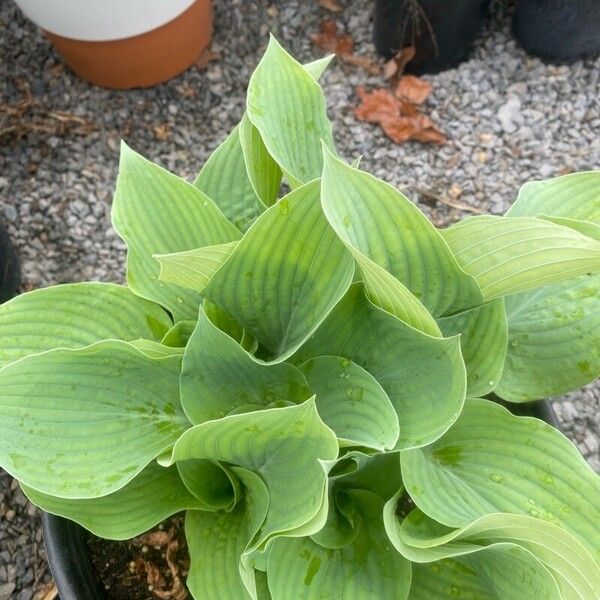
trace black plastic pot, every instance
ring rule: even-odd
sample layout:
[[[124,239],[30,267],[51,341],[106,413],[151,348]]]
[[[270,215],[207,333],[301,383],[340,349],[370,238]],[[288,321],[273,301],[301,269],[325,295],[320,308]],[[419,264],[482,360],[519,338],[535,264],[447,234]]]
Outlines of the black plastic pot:
[[[388,59],[405,46],[413,46],[416,51],[415,57],[407,64],[406,71],[416,73],[436,73],[453,67],[467,58],[472,48],[473,42],[484,20],[490,0],[376,0],[374,18],[374,40],[377,52]]]
[[[600,0],[517,0],[514,16],[514,34],[526,51],[549,61],[562,62],[572,62],[578,59],[600,53]]]
[[[97,583],[87,544],[87,540],[91,534],[75,523],[66,519],[46,513],[42,513],[43,535],[50,569],[56,583],[61,600],[107,600],[106,591]],[[556,415],[549,401],[540,401],[535,403],[523,404],[504,404],[515,414],[529,416],[534,416],[550,424],[558,429],[559,425]]]
[[[20,274],[20,270],[18,258],[10,240],[8,233],[4,225],[0,221],[0,303],[7,301],[16,295],[21,281]]]

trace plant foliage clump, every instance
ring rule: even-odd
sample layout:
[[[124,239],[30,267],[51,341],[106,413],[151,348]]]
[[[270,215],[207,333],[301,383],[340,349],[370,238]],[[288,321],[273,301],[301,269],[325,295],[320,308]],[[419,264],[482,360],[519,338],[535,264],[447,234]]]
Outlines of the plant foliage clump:
[[[421,600],[456,598],[522,600],[600,598],[600,480],[565,437],[539,419],[514,416],[489,395],[517,404],[567,392],[595,380],[600,372],[600,173],[584,173],[525,185],[506,216],[477,216],[440,231],[397,189],[339,158],[318,79],[329,58],[301,66],[272,39],[249,84],[246,113],[191,184],[151,163],[123,144],[112,217],[114,228],[128,245],[127,287],[102,282],[61,285],[26,293],[0,307],[0,464],[19,480],[28,498],[47,511],[73,519],[99,536],[121,540],[140,534],[175,512],[185,510],[191,564],[187,584],[195,599],[268,599]],[[292,191],[279,198],[282,178]]]

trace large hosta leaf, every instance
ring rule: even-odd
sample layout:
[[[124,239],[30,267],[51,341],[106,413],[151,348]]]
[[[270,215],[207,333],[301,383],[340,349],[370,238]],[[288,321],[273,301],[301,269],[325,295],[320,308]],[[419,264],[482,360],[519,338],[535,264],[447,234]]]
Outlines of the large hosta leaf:
[[[439,325],[444,335],[448,337],[461,333],[461,348],[467,371],[467,394],[472,397],[484,396],[494,390],[501,376],[507,351],[507,343],[508,339],[506,314],[503,299],[498,299],[478,307],[439,320]]]
[[[319,461],[336,459],[338,448],[334,433],[320,420],[313,399],[301,405],[228,416],[217,421],[211,421],[192,427],[176,442],[171,459],[175,461],[197,458],[222,461],[254,471],[261,476],[268,489],[270,500],[269,511],[256,542],[258,546],[275,534],[292,532],[306,524],[321,511],[326,490],[326,474]]]
[[[325,215],[336,232],[346,244],[389,272],[401,282],[436,316],[481,304],[482,297],[475,280],[461,269],[444,240],[419,209],[402,194],[390,185],[369,174],[347,165],[325,150],[325,160],[322,183],[322,202]],[[419,321],[427,322],[427,311],[422,307],[418,310],[414,301],[404,293],[401,300],[406,306],[406,316],[400,318],[420,329]],[[376,275],[365,261],[358,261],[366,281]],[[409,319],[408,315],[416,310],[418,319]],[[399,295],[403,291],[396,286],[394,293]]]
[[[116,191],[112,209],[112,220],[114,228],[128,246],[127,267],[127,278],[130,289],[141,297],[156,301],[170,311],[177,320],[196,318],[199,299],[196,293],[171,284],[158,281],[159,265],[152,255],[188,250],[237,240],[242,235],[225,217],[210,198],[186,181],[153,164],[123,144]]]
[[[59,498],[39,492],[27,486],[22,486],[26,495],[34,504],[47,512],[65,517],[78,523],[99,537],[120,540],[130,539],[146,531],[169,516],[183,510],[205,508],[204,504],[190,494],[182,482],[175,467],[164,468],[153,462],[123,488],[106,496],[88,499],[73,499]]]
[[[406,448],[427,444],[442,435],[458,417],[464,401],[466,386],[466,375],[458,338],[435,338],[415,330],[395,317],[373,305],[365,296],[363,284],[354,284],[314,335],[298,352],[294,359],[299,363],[319,355],[334,355],[352,360],[373,375],[386,392],[396,411],[400,425],[399,447]]]
[[[503,512],[529,515],[560,525],[573,534],[585,545],[600,564],[600,505],[597,500],[600,496],[600,477],[594,473],[573,445],[560,432],[536,418],[514,416],[501,406],[486,400],[469,400],[456,424],[440,439],[428,447],[403,452],[401,458],[403,479],[407,490],[418,507],[429,516],[448,526],[462,526],[474,519],[492,512]]]
[[[321,211],[319,199],[319,181],[314,181],[293,191],[261,215],[237,246],[229,258],[215,274],[204,290],[206,297],[229,313],[263,345],[266,357],[282,360],[293,352],[315,330],[348,288],[354,271],[354,261],[327,222]]]
[[[388,503],[383,514],[386,530],[392,542],[401,553],[412,561],[422,563],[442,560],[451,557],[457,559],[478,571],[483,567],[488,571],[488,578],[497,590],[501,590],[503,599],[512,590],[515,597],[522,598],[554,597],[567,600],[584,600],[598,598],[600,579],[600,569],[584,546],[568,532],[556,525],[528,516],[503,513],[492,513],[479,518],[460,529],[454,530],[440,525],[417,510],[413,511],[400,523],[393,513],[393,503]],[[546,568],[536,577],[516,577],[506,582],[506,569],[493,568],[488,555],[489,550],[509,545],[524,550],[539,561]],[[515,580],[524,584],[521,590],[515,586]],[[519,569],[518,561],[512,565],[514,570]],[[523,565],[525,574],[529,569]]]
[[[27,355],[57,348],[79,348],[108,338],[128,341],[140,338],[160,339],[172,324],[167,313],[157,305],[135,295],[123,286],[107,283],[90,282],[54,286],[23,294],[0,306],[0,367]]]
[[[188,344],[184,357],[181,379],[181,396],[183,408],[193,424],[223,417],[235,410],[251,405],[261,409],[276,402],[291,402],[296,403],[306,400],[310,395],[308,385],[303,375],[295,366],[285,363],[266,365],[258,361],[229,336],[215,326],[201,309],[195,330]]]
[[[580,220],[564,217],[549,216],[544,214],[540,214],[539,218],[553,222],[553,223],[574,229],[580,233],[600,242],[600,224],[588,221]]]
[[[399,430],[398,418],[393,406],[384,390],[374,377],[358,365],[348,359],[334,356],[320,356],[302,363],[301,368],[306,377],[312,393],[316,395],[316,404],[320,417],[336,434],[341,445],[350,446],[363,446],[381,451],[393,448],[398,440]]]
[[[249,226],[266,208],[262,200],[263,196],[259,194],[249,176],[249,170],[247,171],[242,140],[245,140],[242,131],[244,125],[242,121],[214,151],[204,165],[195,180],[194,185],[213,201],[232,224],[244,232]],[[260,178],[264,172],[259,172],[253,164],[252,173]],[[263,168],[268,165],[260,163],[259,167]],[[277,183],[276,193],[280,187]],[[246,144],[253,143],[246,140]]]
[[[353,600],[375,599],[380,600],[404,600],[408,597],[411,575],[410,563],[394,551],[384,531],[382,517],[383,500],[371,492],[355,490],[350,494],[355,507],[355,525],[358,533],[348,545],[335,550],[324,548],[308,538],[297,539],[279,538],[274,541],[269,556],[267,572],[268,582],[273,598],[279,600],[315,600],[326,597]]]
[[[528,217],[505,218],[487,215],[468,218],[442,232],[464,270],[473,275],[479,284],[486,300],[532,289],[578,276],[585,273],[600,270],[600,243],[570,228],[555,224],[545,220]]]
[[[508,217],[550,215],[560,217],[565,217],[600,224],[600,171],[576,173],[544,181],[535,181],[527,183],[520,190],[516,201],[506,213]]]
[[[525,401],[558,395],[578,388],[600,377],[600,274],[585,275],[533,291],[515,295],[506,299],[509,342],[503,373],[496,391],[499,396],[509,401]]]
[[[26,357],[0,370],[0,465],[23,483],[41,492],[64,498],[92,498],[109,494],[125,486],[155,457],[175,442],[189,425],[179,403],[179,378],[181,357],[175,356],[153,360],[127,342],[105,341],[77,350],[58,349]]]
[[[247,114],[249,119],[259,132],[269,153],[294,182],[304,183],[321,176],[322,164],[321,141],[333,149],[333,140],[331,126],[327,117],[323,92],[313,76],[281,47],[275,39],[271,37],[268,47],[249,82],[247,100]]]
[[[245,573],[241,563],[242,555],[264,521],[269,505],[268,490],[259,475],[242,468],[232,467],[232,471],[243,483],[245,492],[243,499],[229,512],[221,512],[188,511],[186,515],[185,528],[190,554],[190,569],[187,581],[187,586],[194,597],[218,600],[242,600],[248,598],[267,599],[257,595],[252,573]]]

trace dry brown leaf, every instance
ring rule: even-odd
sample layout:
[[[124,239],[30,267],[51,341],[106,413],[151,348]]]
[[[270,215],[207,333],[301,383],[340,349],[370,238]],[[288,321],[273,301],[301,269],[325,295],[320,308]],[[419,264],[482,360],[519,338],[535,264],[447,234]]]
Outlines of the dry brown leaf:
[[[173,538],[173,533],[162,530],[157,530],[140,536],[135,539],[135,543],[138,545],[157,546],[161,547],[166,546],[170,543]]]
[[[350,35],[338,33],[337,22],[331,19],[327,19],[320,22],[320,33],[316,34],[311,34],[311,39],[314,44],[321,49],[327,52],[335,53],[340,57],[345,57],[352,54],[353,50],[353,41]]]
[[[154,126],[153,129],[154,135],[156,139],[163,141],[169,139],[170,135],[170,128],[168,123],[164,123]]]
[[[204,50],[197,60],[195,62],[196,67],[201,70],[206,69],[209,63],[218,60],[220,60],[221,56],[220,52],[215,52],[208,49],[204,49]]]
[[[381,70],[381,65],[369,57],[357,55],[353,53],[354,45],[351,35],[338,33],[337,22],[331,19],[321,21],[319,34],[311,34],[311,39],[315,45],[324,51],[334,53],[343,62],[357,66],[365,70],[371,74],[379,74]]]
[[[446,139],[443,133],[437,129],[430,119],[409,102],[399,99],[388,90],[384,89],[378,89],[368,92],[360,85],[356,90],[361,102],[355,110],[356,117],[360,120],[378,123],[386,134],[396,143],[400,144],[410,140],[419,141],[425,143],[444,143]]]
[[[399,80],[394,91],[395,95],[400,99],[418,105],[422,104],[430,95],[432,91],[432,85],[428,82],[418,77],[411,75],[403,75]]]
[[[55,600],[58,595],[58,591],[55,583],[52,581],[40,587],[33,597],[33,600]]]
[[[166,554],[166,560],[173,579],[173,583],[171,589],[167,590],[154,590],[154,594],[161,600],[185,600],[187,597],[187,592],[180,577],[179,566],[177,562],[177,552],[179,548],[177,540],[172,540],[168,546]]]
[[[415,47],[409,46],[404,48],[394,55],[390,60],[385,63],[383,68],[384,78],[389,80],[402,75],[406,66],[415,56]]]
[[[149,561],[144,561],[144,567],[146,572],[147,578],[147,582],[152,591],[159,590],[163,588],[165,584],[165,580],[157,566],[153,563]]]
[[[323,8],[329,11],[334,13],[338,13],[342,11],[343,7],[335,0],[318,0],[318,4]]]

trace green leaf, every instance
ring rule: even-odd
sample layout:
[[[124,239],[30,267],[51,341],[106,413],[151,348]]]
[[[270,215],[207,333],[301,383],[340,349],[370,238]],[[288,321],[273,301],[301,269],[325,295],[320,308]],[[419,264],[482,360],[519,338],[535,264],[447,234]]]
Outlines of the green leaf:
[[[453,600],[457,597],[467,600],[558,600],[564,600],[552,575],[530,552],[513,544],[493,544],[477,552],[459,559],[448,559],[427,564],[413,563],[413,579],[409,600]]]
[[[189,250],[234,241],[240,238],[240,233],[223,215],[211,199],[189,183],[150,162],[129,148],[123,142],[116,191],[112,208],[113,227],[128,246],[127,267],[127,278],[130,289],[136,294],[159,303],[169,310],[176,320],[195,319],[199,300],[196,293],[171,284],[158,281],[159,265],[152,255]]]
[[[191,320],[189,321],[181,321],[172,326],[160,342],[167,346],[180,349],[186,346],[195,328],[196,322]]]
[[[188,511],[186,515],[185,529],[190,555],[190,569],[186,584],[194,598],[209,598],[213,600],[224,600],[257,598],[252,573],[245,573],[240,563],[247,546],[258,531],[265,518],[269,504],[268,492],[261,478],[251,471],[232,466],[232,471],[243,483],[246,491],[243,501],[238,503],[231,512],[216,512]]]
[[[452,557],[456,558],[477,570],[481,568],[483,560],[489,570],[491,560],[486,556],[490,549],[509,546],[517,546],[534,556],[547,570],[536,584],[541,585],[546,583],[546,593],[525,591],[532,582],[530,577],[512,577],[507,590],[506,569],[494,569],[492,573],[494,588],[505,589],[503,597],[512,589],[515,597],[537,598],[549,596],[567,600],[574,599],[583,600],[598,598],[597,594],[600,589],[600,569],[588,552],[574,537],[558,526],[529,516],[500,513],[488,514],[457,530],[451,530],[440,525],[417,510],[410,513],[400,525],[387,504],[384,513],[386,530],[394,546],[405,556],[414,562],[429,562]],[[519,581],[526,585],[521,594],[515,585]],[[554,592],[547,586],[549,581],[552,585]],[[561,594],[555,593],[557,584]]]
[[[537,290],[514,295],[506,299],[509,341],[508,350],[503,372],[496,393],[504,399],[519,402],[559,395],[576,389],[597,379],[600,375],[600,274],[592,274],[546,286]]]
[[[161,343],[146,339],[137,339],[130,342],[131,346],[139,350],[148,357],[154,359],[176,356],[183,357],[184,348],[178,348],[165,345]]]
[[[298,364],[316,356],[325,355],[339,356],[353,361],[371,374],[385,390],[397,413],[400,426],[399,448],[407,448],[427,444],[441,436],[457,418],[464,402],[466,386],[466,373],[460,350],[459,338],[435,338],[415,330],[395,317],[373,305],[365,296],[363,285],[354,283],[313,337],[294,355],[294,362]]]
[[[328,224],[321,211],[319,199],[319,181],[314,181],[293,191],[269,209],[257,220],[237,246],[229,259],[215,274],[204,290],[205,296],[230,314],[264,346],[266,356],[272,359],[283,360],[294,352],[315,330],[348,288],[354,271],[354,261]]]
[[[464,600],[498,600],[497,596],[489,587],[485,579],[481,577],[472,569],[455,559],[448,559],[424,564],[412,563],[412,579],[409,600],[456,600],[457,596]]]
[[[318,81],[331,62],[334,58],[336,54],[331,54],[315,60],[308,63],[303,64],[304,69],[309,72],[314,79]]]
[[[238,241],[210,246],[206,246],[192,250],[153,256],[160,265],[159,281],[171,283],[200,293],[212,277],[230,256],[237,245]]]
[[[549,215],[574,219],[600,224],[600,171],[575,173],[544,181],[535,181],[527,183],[520,190],[516,201],[505,215],[511,217]]]
[[[176,467],[164,468],[153,462],[146,467],[139,474],[120,490],[100,498],[82,499],[73,499],[59,498],[39,492],[25,485],[21,487],[31,502],[43,510],[75,521],[97,536],[108,539],[125,540],[135,537],[148,530],[166,518],[182,510],[204,508],[203,504],[189,493],[179,477]]]
[[[318,356],[303,363],[300,367],[305,375],[312,393],[316,395],[316,406],[322,420],[336,433],[340,446],[363,446],[381,451],[392,449],[398,440],[399,432],[398,418],[393,406],[384,390],[373,376],[358,365],[347,359],[334,356]]]
[[[231,509],[236,503],[239,493],[239,485],[234,475],[221,465],[213,461],[198,459],[177,462],[176,464],[179,475],[186,489],[201,502],[197,508],[204,510]]]
[[[54,286],[22,294],[0,306],[0,367],[25,356],[56,348],[78,348],[109,338],[129,341],[140,337],[160,340],[171,325],[168,315],[162,308],[133,294],[125,287],[108,283],[89,282]]]
[[[0,369],[0,465],[21,482],[41,492],[64,498],[92,498],[109,494],[125,486],[154,458],[175,442],[189,425],[179,403],[179,377],[181,358],[176,356],[160,359],[151,359],[128,343],[110,340],[76,350],[58,349],[27,357]]]
[[[265,209],[264,198],[256,187],[257,180],[251,181],[256,177],[261,178],[267,176],[267,172],[258,170],[267,168],[268,164],[264,162],[247,166],[244,147],[245,141],[244,118],[241,124],[233,129],[226,139],[215,149],[202,168],[195,180],[193,185],[209,197],[220,209],[227,219],[242,231],[246,230],[251,224]]]
[[[408,596],[411,577],[411,564],[393,550],[383,528],[382,517],[383,501],[373,493],[364,491],[354,491],[352,495],[357,517],[357,534],[351,543],[337,550],[323,548],[309,538],[296,539],[278,538],[274,541],[270,552],[267,573],[269,587],[274,598],[278,600],[315,600],[323,597],[350,600],[362,600],[368,598],[383,600],[405,600]]]
[[[264,206],[271,206],[276,202],[281,184],[282,174],[280,167],[270,155],[257,128],[252,123],[245,113],[239,125],[239,135],[248,177],[257,197],[261,199]]]
[[[309,387],[303,374],[293,365],[282,363],[268,366],[260,362],[240,346],[237,342],[215,326],[201,309],[197,324],[185,352],[181,377],[181,398],[183,407],[191,422],[195,424],[223,417],[238,408],[250,405],[265,407],[276,402],[287,401],[298,403],[305,400],[310,396]]]
[[[599,563],[600,529],[600,477],[595,474],[569,440],[549,425],[535,418],[514,416],[501,406],[486,400],[468,400],[458,420],[445,436],[426,448],[405,451],[400,455],[404,485],[417,506],[425,513],[440,523],[453,527],[462,526],[477,518],[493,512],[503,512],[528,515],[557,524],[573,534],[592,552]]]
[[[405,305],[405,315],[402,319],[418,328],[428,323],[427,331],[439,334],[423,306],[418,306],[417,298],[435,317],[480,304],[482,297],[475,280],[462,270],[441,236],[420,210],[395,188],[369,174],[347,165],[325,150],[325,160],[322,183],[322,198],[323,210],[329,222],[341,239],[354,250],[355,258],[363,255],[387,271],[405,285],[417,299],[411,299],[405,290],[396,285],[392,293],[401,297],[397,302]],[[369,263],[359,260],[364,279],[373,279],[378,274],[370,272]],[[377,294],[374,280],[371,284],[374,288],[373,293]],[[416,313],[416,317],[409,318],[411,312]]]
[[[507,351],[508,336],[506,316],[503,299],[498,299],[479,307],[439,319],[438,323],[444,335],[448,337],[461,334],[461,348],[467,371],[467,395],[473,397],[483,396],[494,390],[501,376]]]
[[[587,221],[579,220],[563,217],[548,216],[540,213],[539,218],[552,222],[556,224],[571,228],[597,241],[600,241],[600,224]]]
[[[269,153],[287,175],[291,176],[294,188],[296,182],[305,183],[321,176],[322,166],[321,141],[333,150],[333,140],[330,122],[327,117],[324,95],[319,85],[308,71],[285,51],[271,35],[268,47],[249,82],[247,98],[247,114],[249,119],[259,132]]]
[[[176,442],[171,460],[177,461],[195,458],[222,461],[254,471],[261,476],[268,489],[270,500],[269,511],[255,544],[256,548],[275,534],[289,534],[308,522],[321,511],[326,490],[326,474],[319,461],[336,459],[338,449],[335,434],[320,420],[313,399],[301,405],[228,416],[217,421],[211,421],[192,427]]]
[[[464,270],[473,275],[479,284],[486,300],[533,289],[538,287],[578,276],[585,273],[600,270],[600,243],[585,236],[572,229],[543,220],[529,217],[517,217],[508,219],[489,215],[483,215],[468,218],[442,232]]]

